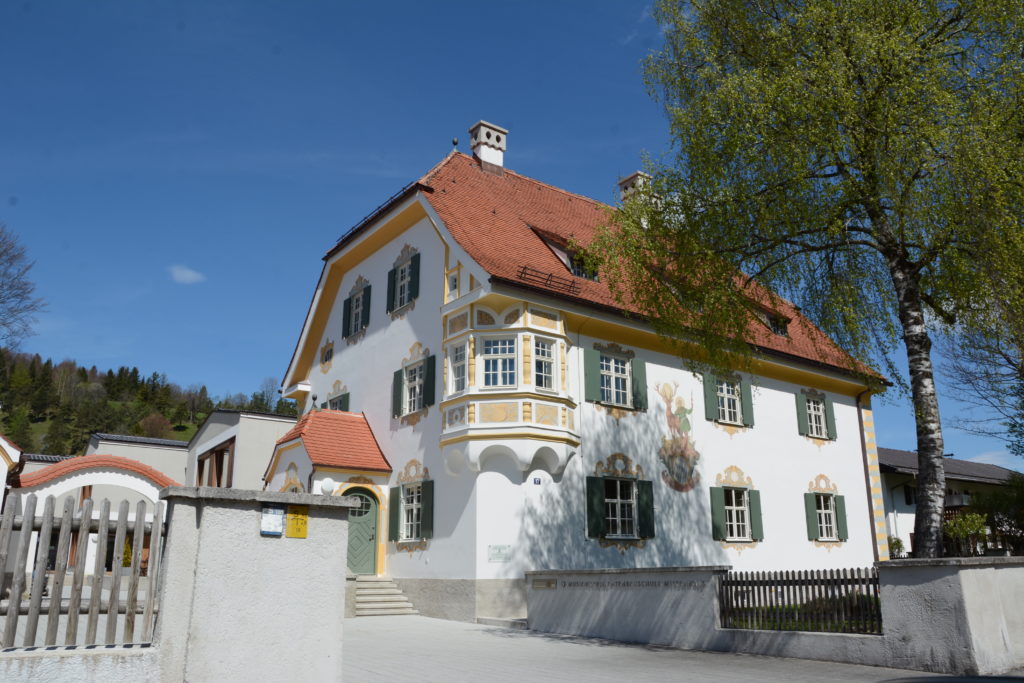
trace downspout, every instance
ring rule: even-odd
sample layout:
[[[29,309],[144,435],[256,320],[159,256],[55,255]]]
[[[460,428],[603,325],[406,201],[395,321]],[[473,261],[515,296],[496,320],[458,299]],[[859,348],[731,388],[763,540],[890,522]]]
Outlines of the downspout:
[[[869,518],[869,528],[871,531],[872,550],[875,563],[879,561],[879,553],[875,527],[874,523],[873,498],[871,489],[870,470],[864,427],[863,409],[861,400],[865,395],[871,393],[871,388],[867,388],[859,393],[856,398],[860,440],[861,444],[864,476],[865,478],[865,487],[868,503],[867,507]]]

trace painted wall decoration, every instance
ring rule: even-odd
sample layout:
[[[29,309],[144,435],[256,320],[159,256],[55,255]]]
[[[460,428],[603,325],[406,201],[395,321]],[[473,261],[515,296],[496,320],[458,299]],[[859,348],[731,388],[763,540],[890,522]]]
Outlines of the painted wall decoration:
[[[665,405],[665,417],[669,434],[663,441],[658,454],[665,468],[662,474],[662,481],[672,489],[684,493],[694,489],[701,480],[697,467],[701,456],[692,437],[690,417],[693,411],[693,401],[691,396],[689,403],[680,395],[677,382],[659,384],[656,388],[658,393]]]

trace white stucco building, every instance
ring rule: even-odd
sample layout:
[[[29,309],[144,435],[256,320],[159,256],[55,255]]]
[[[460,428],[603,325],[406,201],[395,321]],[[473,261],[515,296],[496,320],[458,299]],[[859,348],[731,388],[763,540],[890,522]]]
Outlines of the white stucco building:
[[[453,152],[356,226],[329,250],[282,387],[304,412],[338,410],[356,413],[390,469],[370,469],[350,452],[369,452],[367,436],[335,441],[329,457],[294,457],[303,450],[283,439],[267,472],[268,489],[304,489],[362,495],[369,553],[350,571],[392,576],[423,613],[456,618],[522,615],[524,570],[729,564],[741,570],[865,566],[888,555],[867,377],[849,370],[850,359],[793,307],[765,312],[753,374],[703,375],[689,371],[672,346],[615,302],[606,285],[582,270],[571,251],[574,239],[585,243],[607,219],[607,206],[504,169],[507,130],[481,121],[471,129],[473,156]]]

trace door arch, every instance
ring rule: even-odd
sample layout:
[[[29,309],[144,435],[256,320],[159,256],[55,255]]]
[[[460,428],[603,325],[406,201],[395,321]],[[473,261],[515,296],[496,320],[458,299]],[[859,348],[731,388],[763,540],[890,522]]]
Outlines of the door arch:
[[[343,491],[344,495],[358,498],[361,506],[349,510],[347,556],[348,571],[354,574],[377,574],[376,560],[377,556],[378,518],[379,503],[375,493],[361,486]]]

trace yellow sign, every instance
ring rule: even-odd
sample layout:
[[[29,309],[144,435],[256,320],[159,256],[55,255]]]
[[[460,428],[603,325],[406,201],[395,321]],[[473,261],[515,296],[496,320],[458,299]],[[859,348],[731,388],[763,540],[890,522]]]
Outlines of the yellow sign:
[[[291,538],[307,538],[308,516],[308,506],[302,505],[288,505],[287,507],[285,536]]]

